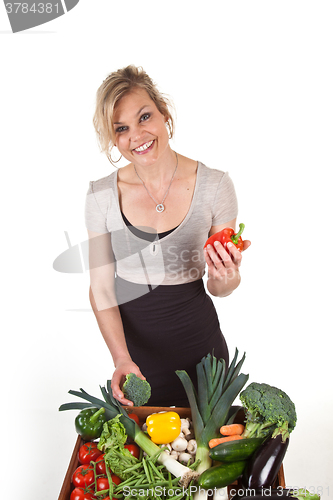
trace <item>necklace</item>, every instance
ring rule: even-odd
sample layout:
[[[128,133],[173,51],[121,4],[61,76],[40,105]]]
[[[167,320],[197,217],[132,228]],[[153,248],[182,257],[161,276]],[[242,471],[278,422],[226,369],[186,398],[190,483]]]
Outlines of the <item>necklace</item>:
[[[176,167],[167,190],[161,202],[162,203],[158,203],[149,191],[146,186],[144,182],[137,172],[135,165],[134,164],[134,169],[136,174],[140,180],[146,190],[148,194],[156,204],[156,211],[160,213],[164,211],[165,210],[164,203],[169,191],[173,180],[175,176],[178,165],[178,156],[176,152],[176,159],[177,157]]]

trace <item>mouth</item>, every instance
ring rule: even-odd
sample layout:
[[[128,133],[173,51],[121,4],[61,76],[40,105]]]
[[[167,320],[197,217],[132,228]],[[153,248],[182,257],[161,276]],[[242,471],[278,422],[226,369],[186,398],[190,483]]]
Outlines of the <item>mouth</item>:
[[[147,142],[143,144],[137,148],[133,149],[134,152],[138,154],[142,154],[147,152],[151,150],[155,141],[156,140],[152,140],[152,141]]]

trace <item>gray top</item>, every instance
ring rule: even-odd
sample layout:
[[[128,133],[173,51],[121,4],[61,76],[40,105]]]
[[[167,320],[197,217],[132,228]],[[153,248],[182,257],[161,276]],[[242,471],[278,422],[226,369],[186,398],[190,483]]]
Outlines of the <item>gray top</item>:
[[[175,285],[194,281],[200,279],[205,273],[205,261],[203,253],[203,248],[208,236],[211,227],[226,223],[236,218],[238,211],[237,200],[233,184],[227,172],[207,167],[198,161],[197,177],[194,192],[189,210],[186,216],[177,228],[165,237],[158,239],[157,233],[155,241],[149,242],[133,234],[124,222],[120,209],[117,184],[117,171],[104,178],[90,182],[89,188],[86,199],[85,216],[87,229],[100,234],[110,233],[112,247],[116,262],[117,275],[126,280],[138,284],[165,285]],[[148,228],[140,227],[142,231]]]

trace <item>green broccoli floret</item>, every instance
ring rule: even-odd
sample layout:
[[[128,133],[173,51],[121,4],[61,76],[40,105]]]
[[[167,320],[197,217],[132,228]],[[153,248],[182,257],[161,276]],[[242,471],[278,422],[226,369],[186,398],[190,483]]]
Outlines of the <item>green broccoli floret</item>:
[[[126,379],[123,385],[123,392],[125,397],[129,400],[133,402],[134,406],[141,406],[147,403],[151,395],[151,386],[147,381],[143,380],[137,376],[133,373],[126,374]]]
[[[268,384],[252,382],[245,390],[241,392],[239,397],[246,411],[246,423],[243,437],[264,437],[272,434],[275,429],[282,426],[287,422],[289,434],[295,427],[297,418],[294,404],[286,393],[279,389]]]

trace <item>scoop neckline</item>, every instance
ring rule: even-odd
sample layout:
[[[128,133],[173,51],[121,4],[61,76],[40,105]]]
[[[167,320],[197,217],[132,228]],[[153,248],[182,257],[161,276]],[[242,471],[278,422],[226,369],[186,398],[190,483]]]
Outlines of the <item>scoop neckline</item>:
[[[202,162],[197,161],[197,167],[195,185],[191,202],[189,209],[186,215],[182,221],[172,232],[165,236],[161,238],[157,238],[154,242],[155,243],[159,241],[164,241],[171,237],[179,231],[187,222],[191,216],[193,211],[199,188],[198,187],[200,178]],[[118,185],[118,170],[116,170],[114,178],[114,187],[116,195],[116,199],[118,214],[121,220],[123,226],[131,236],[137,240],[141,240],[143,239],[133,234],[126,225],[121,213],[119,198]],[[156,232],[156,237],[158,234]]]

